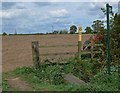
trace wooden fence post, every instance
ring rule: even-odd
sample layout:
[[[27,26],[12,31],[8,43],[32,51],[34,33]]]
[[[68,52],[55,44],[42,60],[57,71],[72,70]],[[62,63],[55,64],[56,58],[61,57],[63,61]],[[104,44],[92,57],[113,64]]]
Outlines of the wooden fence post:
[[[81,59],[81,53],[82,55],[81,51],[82,41],[82,27],[79,27],[79,31],[78,36],[79,34],[78,46],[78,59],[82,60]]]
[[[93,51],[94,43],[93,38],[92,36],[91,43],[91,62],[93,59]]]
[[[33,61],[33,65],[35,68],[39,68],[40,64],[39,53],[39,46],[38,41],[33,41],[32,44],[32,53]]]

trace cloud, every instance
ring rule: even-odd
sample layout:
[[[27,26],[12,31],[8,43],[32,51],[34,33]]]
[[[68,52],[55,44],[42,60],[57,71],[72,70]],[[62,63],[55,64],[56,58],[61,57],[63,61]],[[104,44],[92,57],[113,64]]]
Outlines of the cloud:
[[[0,12],[0,18],[4,18],[2,17],[6,18],[10,18],[14,13],[13,12],[1,11]]]
[[[99,18],[103,18],[104,16],[103,12],[102,12],[101,8],[106,8],[106,3],[105,2],[101,2],[97,3],[93,2],[95,3],[91,3],[91,5],[89,9],[88,14],[92,16],[98,16]],[[114,13],[118,12],[118,6],[117,8],[118,4],[114,2],[110,2],[109,4],[113,7],[113,11]]]
[[[10,9],[8,10],[0,10],[0,18],[9,18],[16,17],[20,15],[22,15],[23,11],[21,10],[16,9],[12,10]]]
[[[42,7],[51,5],[51,3],[49,2],[2,2],[2,10],[15,9],[38,9]]]
[[[83,0],[85,1],[81,0],[3,0],[3,2],[118,2],[120,0]]]
[[[55,29],[59,30],[62,28],[69,28],[71,23],[73,22],[74,23],[77,25],[81,24],[83,27],[84,29],[86,26],[90,26],[94,20],[99,19],[103,19],[104,17],[103,13],[100,13],[103,11],[100,10],[101,6],[104,6],[104,3],[91,3],[93,2],[86,3],[84,2],[80,3],[76,2],[72,3],[63,3],[45,2],[18,2],[13,4],[7,5],[6,3],[7,8],[4,10],[3,11],[3,15],[1,10],[0,15],[3,19],[3,31],[10,33],[8,32],[13,33],[13,31],[16,27],[17,32],[20,33],[27,33],[30,31],[34,33],[35,32],[44,32],[49,31],[51,30],[51,26],[53,25]],[[80,8],[77,10],[78,6]]]
[[[26,3],[19,2],[21,3],[17,3],[10,8],[15,9],[27,9],[28,7],[28,2],[26,6]]]
[[[46,2],[43,3],[43,2],[34,3],[36,2],[31,3],[33,2],[17,2],[19,3],[15,2],[17,3],[9,2],[3,2],[2,9],[1,11],[0,9],[0,18],[10,18],[17,17],[23,15],[23,16],[26,15],[29,17],[33,16],[42,17],[38,15],[42,15],[42,13],[39,13],[43,11],[41,8],[41,7],[48,5],[50,4]],[[44,14],[43,19],[46,19],[48,17],[45,15]]]
[[[11,7],[15,5],[17,3],[15,2],[2,2],[2,10],[11,9]]]
[[[54,10],[50,11],[51,16],[54,17],[64,17],[68,16],[68,11],[65,9],[61,9],[59,10]]]
[[[90,9],[88,9],[92,12],[93,11],[97,11],[104,7],[105,7],[105,2],[101,2],[97,3],[95,2],[91,2],[90,5]]]
[[[52,4],[51,2],[33,2],[40,7],[48,6]]]
[[[5,31],[9,31],[9,33],[14,33],[14,29],[17,29],[17,32],[20,33],[25,33],[29,31],[34,32],[36,31],[37,33],[38,29],[42,31],[45,29],[47,21],[46,23],[47,20],[50,25],[49,20],[50,17],[47,15],[46,15],[45,11],[41,11],[38,9],[8,9],[10,10],[5,10],[0,12],[0,18],[1,16],[3,20],[2,25],[3,29],[1,30]]]
[[[81,3],[80,4],[80,5],[78,9],[78,11],[82,12],[81,13],[81,17],[82,15],[84,18],[84,14],[86,17],[89,17],[89,20],[94,21],[92,20],[99,19],[103,19],[105,16],[102,11],[101,8],[106,8],[106,2],[83,2]],[[117,2],[110,2],[109,4],[113,6],[113,10],[116,14],[117,10],[117,6],[116,8],[117,5]],[[84,6],[87,5],[87,6],[85,9]]]

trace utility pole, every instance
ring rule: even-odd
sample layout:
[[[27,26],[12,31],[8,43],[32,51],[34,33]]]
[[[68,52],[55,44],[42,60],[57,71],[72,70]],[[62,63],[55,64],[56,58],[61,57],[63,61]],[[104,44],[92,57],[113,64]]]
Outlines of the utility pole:
[[[110,65],[111,61],[110,54],[110,23],[109,19],[110,7],[112,11],[112,6],[111,6],[108,4],[106,4],[107,16],[107,37],[108,49],[108,73],[110,76]]]

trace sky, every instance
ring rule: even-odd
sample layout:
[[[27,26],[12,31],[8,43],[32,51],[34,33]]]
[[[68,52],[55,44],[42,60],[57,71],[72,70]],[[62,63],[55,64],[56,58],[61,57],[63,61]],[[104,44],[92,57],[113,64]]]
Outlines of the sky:
[[[2,28],[0,32],[1,33],[5,32],[9,34],[12,34],[16,32],[22,34],[42,33],[51,32],[54,30],[57,30],[66,29],[69,31],[70,26],[74,24],[75,25],[78,27],[81,26],[83,29],[83,33],[85,30],[86,26],[91,26],[93,21],[98,20],[105,20],[106,18],[104,14],[102,13],[101,8],[105,8],[105,6],[107,2],[97,2],[97,0],[93,0],[92,2],[87,2],[86,0],[83,2],[77,2],[77,0],[73,1],[69,2],[71,1],[66,0],[66,2],[63,2],[63,0],[48,0],[45,2],[42,1],[44,0],[29,0],[29,2],[28,2],[25,0],[3,0],[5,1],[1,3],[0,8],[0,28]],[[113,2],[113,0],[108,0],[112,2],[109,2],[109,4],[113,6],[113,10],[114,12],[118,12],[118,4],[117,0]]]

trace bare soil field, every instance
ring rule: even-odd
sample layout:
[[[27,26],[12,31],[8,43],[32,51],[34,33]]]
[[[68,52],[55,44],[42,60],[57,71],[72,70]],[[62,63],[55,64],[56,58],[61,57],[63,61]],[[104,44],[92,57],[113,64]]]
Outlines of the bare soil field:
[[[38,41],[40,46],[44,46],[57,45],[77,44],[78,40],[78,35],[76,34],[72,35],[68,34],[64,35],[18,35],[12,36],[14,35],[8,36],[2,36],[2,71],[5,72],[13,70],[17,67],[28,66],[32,65],[32,53],[31,42],[34,41]],[[64,52],[62,53],[69,52],[77,52],[77,46],[73,46],[69,47],[64,47],[42,48],[39,49],[40,54],[51,53],[59,53]],[[86,41],[91,35],[89,35],[83,34],[83,40],[82,42]],[[61,58],[71,57],[71,55],[61,55]],[[59,59],[59,55],[55,56],[52,56],[54,60],[58,56]],[[43,57],[46,59],[47,57],[48,56]],[[41,57],[40,57],[41,59],[43,58]]]

